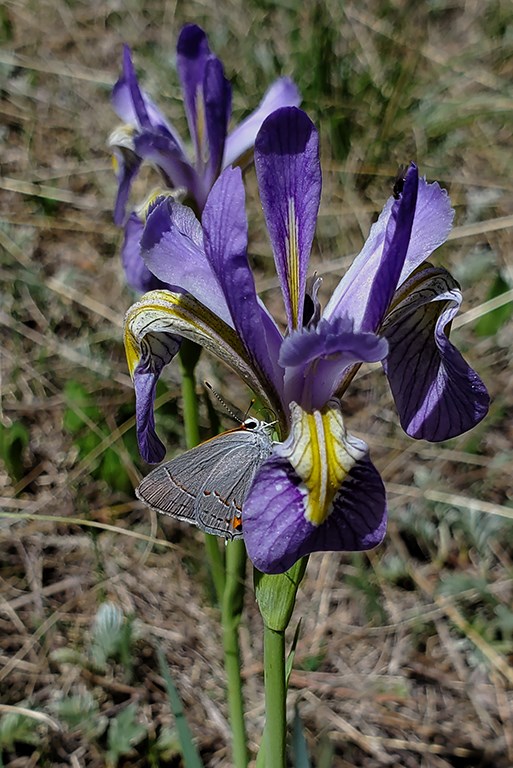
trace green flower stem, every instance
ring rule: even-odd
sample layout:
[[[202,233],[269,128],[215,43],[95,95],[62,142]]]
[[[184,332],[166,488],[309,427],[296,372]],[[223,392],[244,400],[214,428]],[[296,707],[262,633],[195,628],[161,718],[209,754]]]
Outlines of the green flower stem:
[[[220,550],[218,539],[213,535],[209,534],[205,534],[205,547],[211,575],[218,603],[222,603],[222,598],[225,586],[225,577],[223,556]]]
[[[222,613],[224,664],[227,678],[228,690],[228,702],[230,721],[232,733],[232,765],[236,768],[246,768],[248,764],[248,757],[247,740],[244,717],[244,705],[242,688],[240,650],[239,646],[239,626],[243,609],[246,562],[246,551],[244,542],[240,539],[226,543],[226,581],[222,604]]]
[[[264,673],[266,720],[264,732],[264,744],[265,764],[266,768],[285,768],[286,762],[286,685],[285,662],[285,632],[271,629],[264,624]]]
[[[226,547],[226,559],[220,548],[218,538],[206,533],[205,538],[206,552],[218,602],[221,606],[222,614],[224,658],[228,689],[227,694],[232,737],[232,763],[235,768],[248,768],[248,752],[244,716],[239,641],[238,631],[243,607],[246,561],[246,552],[244,543],[240,541],[229,542]],[[182,383],[182,394],[186,443],[188,448],[194,447],[200,440],[198,413],[198,400],[196,392],[195,369],[201,348],[191,342],[184,340],[180,352],[180,359]]]
[[[195,446],[200,442],[198,398],[196,392],[195,369],[202,348],[190,341],[183,339],[179,355],[181,372],[183,411],[186,444],[189,449]],[[215,536],[205,534],[205,545],[209,567],[219,605],[221,604],[225,585],[224,562],[223,555],[220,549],[218,540]]]
[[[308,557],[304,557],[293,565],[286,573],[275,575],[264,574],[254,569],[255,594],[264,625],[264,671],[266,718],[263,738],[256,761],[256,768],[283,768],[285,764],[286,724],[286,700],[287,678],[285,659],[285,632],[292,616],[298,589],[306,571]],[[293,656],[289,661],[292,665]]]

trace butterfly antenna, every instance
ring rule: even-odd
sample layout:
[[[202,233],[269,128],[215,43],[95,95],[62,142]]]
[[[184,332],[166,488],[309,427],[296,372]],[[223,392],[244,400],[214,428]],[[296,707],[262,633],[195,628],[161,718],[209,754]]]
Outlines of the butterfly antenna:
[[[244,416],[243,415],[241,419],[240,411],[238,415],[234,408],[230,407],[222,397],[213,387],[208,381],[204,381],[205,387],[212,392],[212,393],[223,407],[229,416],[242,425],[252,405],[250,407]]]
[[[248,415],[250,411],[253,407],[256,401],[256,399],[254,398],[252,398],[248,407],[245,413],[243,418],[243,422],[245,422],[248,417]]]

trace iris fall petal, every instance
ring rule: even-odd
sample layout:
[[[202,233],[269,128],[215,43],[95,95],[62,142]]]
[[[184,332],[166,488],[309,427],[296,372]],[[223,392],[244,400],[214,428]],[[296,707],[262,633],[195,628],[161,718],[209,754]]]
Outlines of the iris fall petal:
[[[475,426],[488,413],[489,397],[483,382],[448,339],[448,329],[461,304],[461,293],[456,282],[446,270],[426,264],[404,284],[382,329],[389,344],[389,352],[384,365],[403,429],[412,437],[435,441],[444,440],[461,434]]]
[[[315,526],[305,518],[305,498],[300,489],[301,481],[284,458],[273,457],[264,464],[253,485],[243,509],[243,531],[249,557],[259,570],[266,573],[280,573],[286,571],[302,556],[317,551],[361,551],[370,549],[378,545],[385,535],[387,516],[385,490],[380,475],[368,457],[358,461],[350,470],[344,482],[333,500],[331,513],[321,525]]]

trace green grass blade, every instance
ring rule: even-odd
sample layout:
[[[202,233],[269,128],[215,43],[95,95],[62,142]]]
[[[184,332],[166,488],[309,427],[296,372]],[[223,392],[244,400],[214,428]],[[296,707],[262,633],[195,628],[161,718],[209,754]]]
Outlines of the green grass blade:
[[[175,718],[177,730],[183,756],[185,768],[204,768],[201,758],[194,742],[192,733],[186,720],[181,699],[177,690],[172,680],[166,660],[162,650],[158,647],[157,652],[160,670],[161,674],[164,679],[171,710]]]
[[[299,713],[299,709],[296,702],[295,708],[295,712],[292,733],[292,741],[293,765],[297,768],[311,768],[311,764],[304,732],[303,723]]]

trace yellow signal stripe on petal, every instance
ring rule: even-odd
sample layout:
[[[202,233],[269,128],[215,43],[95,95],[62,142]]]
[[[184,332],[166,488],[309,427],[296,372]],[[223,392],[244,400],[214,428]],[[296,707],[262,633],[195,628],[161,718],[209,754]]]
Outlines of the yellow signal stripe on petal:
[[[108,146],[129,150],[133,152],[135,151],[134,142],[134,137],[136,133],[136,130],[134,126],[130,124],[120,124],[111,133],[108,139]]]
[[[298,241],[298,224],[295,209],[295,203],[293,198],[289,198],[288,204],[287,241],[286,239],[287,262],[287,282],[289,291],[292,319],[292,328],[297,329],[299,325],[299,264]]]
[[[125,317],[124,340],[127,360],[130,373],[133,378],[140,360],[160,359],[168,363],[172,355],[169,343],[169,334],[184,337],[200,345],[223,361],[240,376],[247,386],[261,398],[262,402],[270,407],[277,415],[281,423],[285,423],[286,419],[279,396],[274,385],[253,361],[236,330],[191,295],[164,290],[155,290],[147,293],[129,309]]]
[[[174,201],[180,201],[180,197],[183,195],[184,189],[179,187],[172,190],[157,187],[152,190],[144,200],[144,201],[134,208],[135,212],[140,220],[145,223],[148,217],[150,207],[159,198],[169,198]]]
[[[230,350],[234,355],[242,359],[246,365],[250,364],[246,351],[236,332],[214,313],[190,295],[164,290],[156,290],[147,293],[128,310],[125,319],[124,341],[128,365],[132,377],[141,357],[141,343],[147,334],[170,333],[189,338],[226,359],[226,350]],[[221,345],[225,350],[225,355],[220,350]]]
[[[324,409],[308,412],[295,403],[291,404],[292,427],[289,439],[276,452],[289,461],[302,482],[299,488],[303,491],[305,498],[305,516],[308,521],[317,526],[323,523],[331,511],[332,503],[347,475],[356,462],[365,456],[367,451],[358,440],[358,443],[347,434],[340,409],[339,400],[332,399]]]

